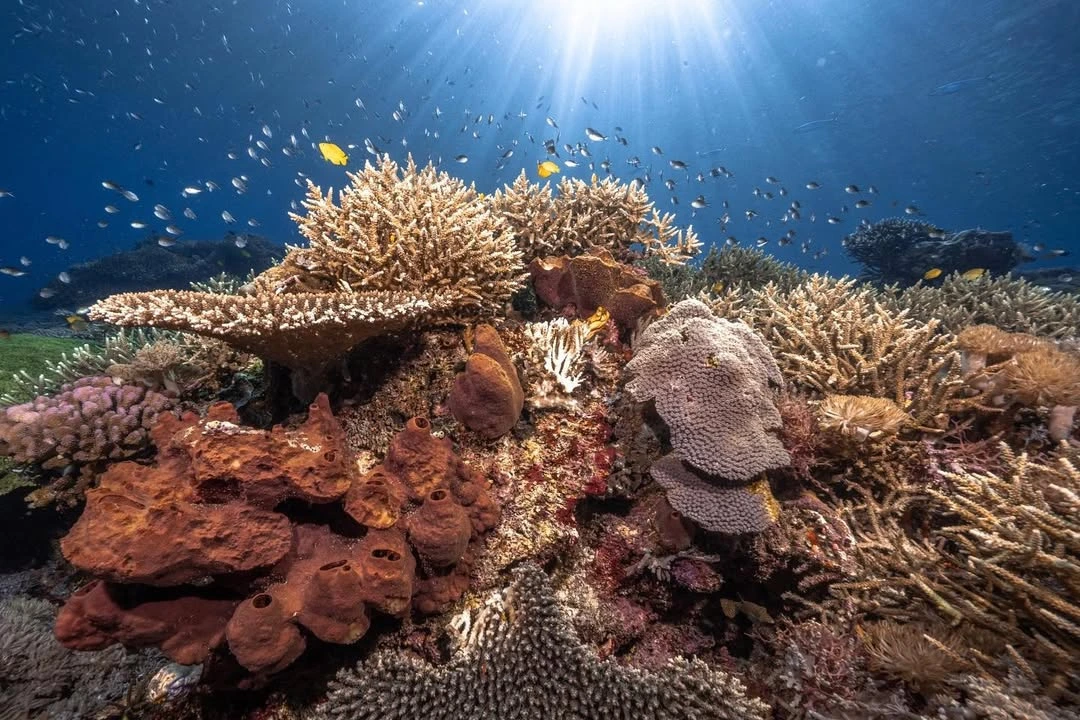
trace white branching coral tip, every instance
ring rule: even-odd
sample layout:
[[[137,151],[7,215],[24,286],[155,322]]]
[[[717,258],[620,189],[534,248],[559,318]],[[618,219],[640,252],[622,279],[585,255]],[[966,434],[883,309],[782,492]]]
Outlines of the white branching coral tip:
[[[530,365],[539,377],[532,385],[530,403],[535,407],[572,406],[574,402],[571,396],[583,381],[584,352],[589,334],[589,324],[580,321],[568,322],[564,317],[547,322],[529,324],[526,329],[530,342]]]

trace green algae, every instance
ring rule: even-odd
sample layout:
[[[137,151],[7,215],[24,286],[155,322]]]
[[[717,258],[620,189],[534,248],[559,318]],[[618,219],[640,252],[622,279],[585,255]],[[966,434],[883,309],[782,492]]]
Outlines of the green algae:
[[[87,344],[85,340],[52,337],[30,334],[14,334],[0,340],[0,397],[18,392],[26,384],[15,379],[15,375],[24,372],[33,378],[50,370],[66,353],[70,356],[72,351]]]

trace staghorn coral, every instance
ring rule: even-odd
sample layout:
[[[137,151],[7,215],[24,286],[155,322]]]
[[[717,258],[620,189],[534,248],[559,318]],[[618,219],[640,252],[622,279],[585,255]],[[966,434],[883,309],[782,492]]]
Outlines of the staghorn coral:
[[[351,181],[334,204],[332,191],[324,196],[319,188],[309,184],[305,215],[292,215],[310,246],[291,248],[283,261],[255,278],[245,295],[221,295],[188,291],[167,291],[115,295],[92,306],[91,317],[125,326],[142,325],[181,330],[224,340],[238,349],[278,362],[292,369],[322,367],[363,340],[421,321],[434,321],[500,308],[522,284],[521,256],[505,223],[490,212],[474,190],[429,166],[419,171],[410,158],[404,170],[387,157],[349,176]]]
[[[516,568],[511,586],[491,596],[479,612],[457,618],[458,651],[446,666],[433,667],[408,656],[381,653],[352,670],[339,674],[316,717],[345,719],[426,716],[457,720],[479,720],[511,717],[526,720],[573,717],[585,720],[620,717],[747,720],[766,717],[770,709],[759,700],[747,697],[741,681],[698,660],[674,660],[659,670],[648,672],[600,660],[582,644],[556,600],[549,578],[537,566],[529,564]]]
[[[858,529],[854,553],[863,570],[864,580],[834,584],[831,591],[865,613],[918,622],[929,614],[935,624],[980,628],[993,633],[1006,643],[1011,657],[1032,680],[1076,699],[1080,686],[1070,669],[1080,650],[1080,608],[1074,603],[1080,588],[1080,527],[1076,526],[1080,504],[1080,471],[1071,457],[1040,461],[1014,454],[1004,443],[999,450],[1009,470],[1001,475],[970,472],[960,468],[941,473],[947,485],[923,487],[934,522],[919,531],[926,537],[911,537],[901,524],[914,498],[901,499],[894,508],[886,508],[868,499],[865,504],[849,506],[844,512]],[[978,652],[967,653],[990,670],[999,663]]]
[[[876,281],[909,284],[916,283],[927,269],[940,268],[945,274],[962,273],[972,268],[983,268],[996,275],[1006,273],[1015,267],[1023,258],[1022,248],[1014,241],[1011,232],[993,232],[980,229],[972,229],[949,233],[923,221],[900,218],[888,218],[875,223],[860,225],[855,231],[844,238],[843,245],[848,255],[864,266],[864,275]]]
[[[508,432],[517,422],[524,404],[524,394],[517,370],[495,328],[486,324],[480,324],[474,329],[472,352],[463,371],[457,375],[447,401],[450,411],[459,422],[487,439],[497,438]]]
[[[979,395],[963,381],[959,355],[951,338],[940,333],[935,320],[923,323],[911,320],[905,311],[891,311],[877,301],[873,289],[846,278],[836,279],[814,274],[804,283],[788,293],[771,284],[748,295],[745,306],[733,314],[758,331],[769,344],[785,378],[797,386],[821,395],[840,394],[887,398],[913,417],[912,427],[925,431],[943,429],[949,419],[980,403]]]
[[[640,336],[632,359],[625,368],[631,377],[625,389],[637,402],[654,401],[659,415],[671,430],[673,447],[680,458],[698,470],[731,481],[748,481],[766,469],[786,466],[790,460],[777,434],[782,424],[773,393],[782,383],[781,375],[764,341],[744,324],[716,318],[704,303],[690,299],[676,304],[667,315],[648,326]]]
[[[622,183],[611,177],[598,181],[595,174],[589,184],[577,178],[563,177],[557,187],[557,194],[552,194],[549,184],[541,186],[529,182],[523,170],[514,183],[499,190],[489,199],[492,211],[506,220],[526,261],[541,257],[563,255],[575,256],[594,248],[610,250],[620,261],[631,260],[638,246],[644,256],[655,256],[665,263],[680,264],[699,252],[701,244],[691,227],[682,232],[673,226],[674,215],[658,213],[641,185]]]
[[[937,321],[945,332],[959,333],[965,327],[984,323],[993,325],[1010,332],[1027,333],[1039,337],[1059,339],[1075,335],[1080,324],[1080,300],[1076,294],[1049,291],[1024,279],[1006,275],[995,277],[985,275],[974,280],[966,280],[957,275],[949,275],[938,287],[920,283],[906,289],[896,285],[884,288],[879,297],[880,303],[894,312],[907,310],[910,317],[924,322]]]

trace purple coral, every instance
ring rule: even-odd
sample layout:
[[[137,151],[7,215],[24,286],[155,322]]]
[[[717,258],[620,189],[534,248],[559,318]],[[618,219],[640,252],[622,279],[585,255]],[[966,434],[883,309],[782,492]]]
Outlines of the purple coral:
[[[747,481],[767,469],[787,466],[791,462],[778,434],[783,422],[775,403],[774,388],[782,386],[782,376],[764,341],[745,324],[717,318],[700,300],[679,301],[665,317],[653,323],[642,334],[634,356],[625,368],[633,376],[625,388],[639,402],[655,400],[657,412],[671,430],[673,446],[680,458],[702,472],[734,481]]]
[[[62,468],[72,463],[82,464],[127,458],[137,454],[146,448],[149,438],[149,431],[159,413],[172,408],[175,402],[170,396],[135,385],[116,385],[110,377],[99,376],[81,379],[63,386],[57,394],[50,396],[39,396],[35,400],[3,409],[0,413],[0,455],[8,455],[17,462],[38,464],[45,469]]]
[[[670,429],[674,452],[653,464],[650,475],[664,488],[672,507],[707,530],[735,534],[762,531],[776,519],[779,508],[761,475],[765,470],[790,465],[790,458],[779,436],[782,420],[775,402],[775,389],[782,384],[782,376],[764,341],[745,324],[717,318],[705,304],[695,300],[684,300],[643,332],[627,369],[632,377],[625,388],[636,401],[654,400],[657,412]]]

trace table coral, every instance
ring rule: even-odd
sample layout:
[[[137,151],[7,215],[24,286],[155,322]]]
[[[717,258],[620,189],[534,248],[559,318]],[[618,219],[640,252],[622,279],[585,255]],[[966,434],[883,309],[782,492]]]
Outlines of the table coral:
[[[527,564],[516,569],[511,586],[492,595],[476,616],[462,616],[456,626],[459,631],[458,651],[446,666],[434,667],[407,656],[383,653],[338,676],[317,716],[326,720],[420,716],[432,713],[449,720],[477,720],[514,717],[526,720],[573,717],[585,720],[625,717],[667,719],[694,717],[703,720],[764,720],[769,714],[768,705],[748,696],[740,679],[695,660],[677,659],[654,671],[645,671],[602,660],[584,646],[559,605],[547,575],[535,565]]]
[[[486,324],[479,324],[473,333],[473,347],[463,372],[457,374],[447,402],[451,412],[457,420],[483,437],[493,439],[504,435],[516,424],[524,405],[524,395],[517,370],[495,328]]]
[[[227,296],[201,292],[161,291],[115,295],[95,304],[89,312],[92,318],[126,326],[144,325],[190,332],[223,340],[238,348],[297,370],[323,366],[366,339],[421,321],[436,321],[500,308],[522,284],[522,260],[509,228],[500,217],[491,213],[476,191],[430,165],[418,170],[410,157],[404,170],[386,156],[377,165],[349,175],[350,182],[334,204],[332,191],[325,195],[315,185],[309,185],[304,215],[291,214],[310,246],[291,248],[282,262],[255,278],[244,294]]]
[[[72,648],[101,648],[117,642],[134,646],[155,645],[177,662],[198,663],[225,641],[241,665],[258,675],[281,671],[304,652],[309,634],[329,643],[354,643],[367,632],[374,611],[396,617],[441,611],[457,600],[469,585],[474,544],[499,520],[499,509],[487,494],[487,482],[455,456],[448,440],[432,437],[427,419],[415,417],[391,444],[385,464],[361,474],[325,396],[319,395],[304,423],[288,431],[279,426],[267,431],[239,426],[234,408],[226,403],[212,405],[204,418],[163,416],[153,431],[159,454],[151,468],[126,462],[112,466],[88,497],[86,511],[60,544],[65,555],[76,567],[100,578],[71,596],[57,619],[57,637]],[[361,524],[337,531],[341,504]],[[324,507],[335,522],[329,526],[310,524]],[[303,524],[289,515],[297,500],[307,507]]]

